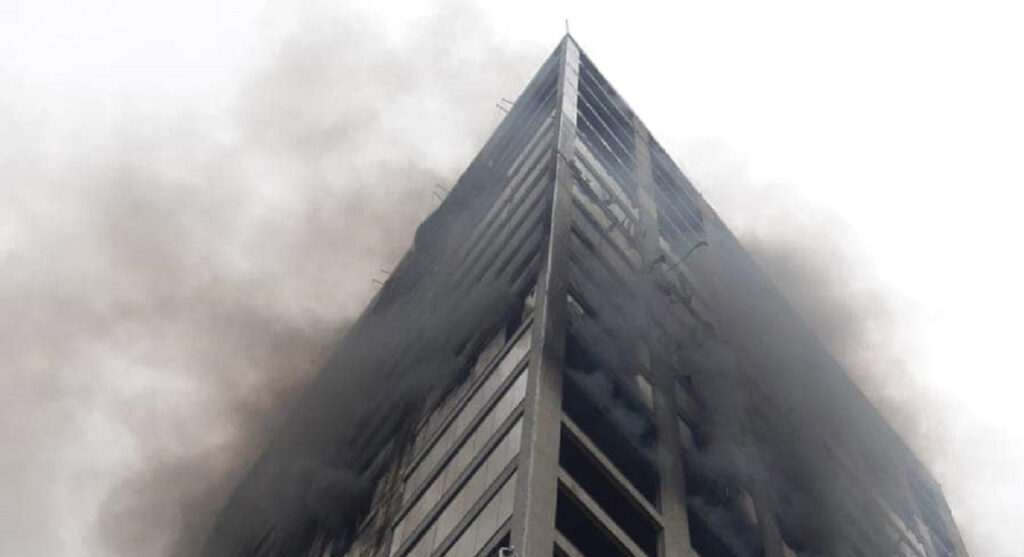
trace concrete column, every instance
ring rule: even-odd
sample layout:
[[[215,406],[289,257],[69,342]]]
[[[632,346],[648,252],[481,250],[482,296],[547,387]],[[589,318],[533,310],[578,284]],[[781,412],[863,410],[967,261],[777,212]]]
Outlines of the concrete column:
[[[659,350],[653,350],[659,343],[653,336],[654,330],[652,325],[645,336],[648,344],[644,351],[651,356],[649,362],[653,385],[655,424],[657,432],[657,453],[660,481],[659,504],[664,526],[661,540],[660,557],[686,557],[691,554],[685,502],[685,481],[682,457],[683,453],[679,435],[674,401],[675,383],[672,368]],[[639,216],[638,238],[641,244],[642,268],[638,288],[643,309],[649,316],[654,309],[648,305],[658,303],[655,297],[653,267],[660,253],[657,211],[653,195],[653,174],[650,151],[650,134],[634,115],[636,175]]]
[[[578,88],[579,49],[568,35],[562,41],[557,100],[559,108],[556,113],[558,120],[557,152],[553,152],[555,173],[551,202],[550,230],[544,261],[538,281],[535,316],[524,412],[523,436],[516,490],[516,500],[511,529],[511,543],[515,546],[517,557],[550,557],[553,551],[555,535],[554,517],[557,498],[558,462],[567,302],[568,251],[571,232],[572,174],[569,165],[574,155],[577,92]]]

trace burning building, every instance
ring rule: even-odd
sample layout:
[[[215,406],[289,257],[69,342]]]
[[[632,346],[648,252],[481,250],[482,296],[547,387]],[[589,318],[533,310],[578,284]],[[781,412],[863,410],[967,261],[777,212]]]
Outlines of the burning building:
[[[572,38],[566,35],[512,106],[507,116],[438,208],[418,229],[413,246],[334,353],[263,454],[242,479],[218,518],[204,550],[205,557],[475,557],[496,555],[526,557],[701,557],[827,555],[841,557],[967,557],[963,544],[935,481],[786,301]]]

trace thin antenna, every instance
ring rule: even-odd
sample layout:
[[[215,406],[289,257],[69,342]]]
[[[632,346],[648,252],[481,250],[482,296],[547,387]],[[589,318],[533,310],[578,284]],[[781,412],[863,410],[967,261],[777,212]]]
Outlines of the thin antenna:
[[[381,268],[378,270],[378,274],[382,274],[386,276],[390,276],[391,271],[385,268]],[[371,278],[372,282],[380,287],[383,287],[385,283],[377,278]]]
[[[443,202],[445,197],[449,192],[449,190],[439,183],[435,182],[434,187],[432,191],[432,195],[437,198],[439,202]],[[442,195],[437,191],[440,190],[444,192],[444,195]]]
[[[567,17],[565,20],[565,29],[566,35],[569,35],[570,33],[569,21]]]

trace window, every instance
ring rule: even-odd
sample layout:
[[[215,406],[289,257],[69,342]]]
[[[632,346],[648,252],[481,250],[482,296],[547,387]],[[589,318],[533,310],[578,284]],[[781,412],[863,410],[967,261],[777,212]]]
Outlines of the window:
[[[630,498],[588,453],[586,448],[564,427],[560,437],[559,464],[627,535],[644,551],[652,557],[657,555],[658,528],[641,515],[636,503],[632,502]]]
[[[445,506],[435,515],[427,518],[422,531],[417,528],[418,518],[412,515],[412,511],[400,520],[395,529],[391,552],[392,556],[402,554],[403,548],[408,542],[403,540],[412,539],[413,531],[419,531],[418,537],[404,554],[408,557],[426,557],[439,548],[463,517],[467,516],[479,499],[510,464],[518,453],[521,439],[521,420],[518,420],[502,439],[476,467],[468,478],[456,483],[454,493],[438,494],[436,499],[425,499],[429,508],[439,503]]]

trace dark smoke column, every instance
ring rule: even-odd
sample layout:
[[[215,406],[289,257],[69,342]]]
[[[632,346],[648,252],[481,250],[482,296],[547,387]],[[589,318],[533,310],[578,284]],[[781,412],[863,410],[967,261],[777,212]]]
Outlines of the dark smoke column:
[[[837,556],[967,557],[960,537],[934,480],[789,305],[571,37],[566,35],[440,207],[417,231],[415,244],[293,411],[285,426],[236,489],[206,543],[205,556],[474,557],[487,555],[620,557]]]

